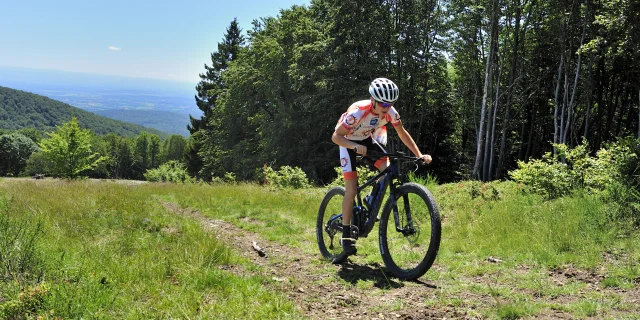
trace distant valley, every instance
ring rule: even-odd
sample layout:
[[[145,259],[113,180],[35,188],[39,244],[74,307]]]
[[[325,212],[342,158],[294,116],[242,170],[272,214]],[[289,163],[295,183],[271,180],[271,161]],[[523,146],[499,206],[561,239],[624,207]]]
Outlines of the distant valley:
[[[189,123],[189,114],[198,117],[202,114],[195,104],[195,86],[186,83],[147,79],[143,79],[43,70],[36,70],[21,68],[0,67],[0,86],[8,87],[35,93],[63,102],[75,107],[106,117],[152,128],[171,134],[190,135],[186,127]]]
[[[157,135],[162,138],[167,137],[167,133],[156,129],[104,117],[50,98],[30,92],[0,86],[0,129],[9,130],[18,130],[24,128],[33,128],[43,131],[50,131],[76,117],[81,126],[86,128],[99,135],[114,133],[126,137],[134,137],[144,131]]]
[[[187,136],[190,134],[187,128],[187,124],[189,124],[189,115],[182,113],[166,111],[152,110],[138,110],[116,109],[109,109],[105,110],[97,110],[92,112],[105,117],[117,120],[124,121],[156,129],[171,134],[177,134]]]

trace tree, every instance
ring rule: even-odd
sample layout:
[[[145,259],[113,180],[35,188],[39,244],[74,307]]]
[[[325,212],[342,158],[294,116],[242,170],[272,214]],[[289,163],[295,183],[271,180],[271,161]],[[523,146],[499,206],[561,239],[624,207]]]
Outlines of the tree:
[[[484,85],[483,94],[481,102],[480,119],[478,127],[477,144],[477,148],[474,166],[472,176],[484,181],[488,180],[488,166],[489,162],[488,151],[492,146],[490,145],[489,132],[490,121],[485,121],[485,118],[490,119],[487,115],[490,111],[492,103],[491,97],[489,96],[491,89],[490,84],[493,80],[495,49],[497,49],[499,1],[495,0],[491,7],[492,9],[490,35],[490,42],[488,54],[486,60]],[[483,165],[483,170],[479,167]]]
[[[108,146],[109,154],[107,164],[107,168],[110,177],[118,179],[134,179],[132,147],[133,143],[132,138],[124,138],[114,133],[111,133],[103,137]]]
[[[196,87],[197,94],[195,98],[198,108],[203,111],[203,115],[198,119],[190,116],[190,123],[187,127],[193,138],[192,142],[188,146],[188,151],[186,155],[188,171],[194,176],[199,176],[202,166],[202,161],[199,154],[203,143],[203,138],[211,129],[209,123],[211,119],[213,110],[216,106],[218,98],[226,86],[222,79],[222,74],[227,70],[229,63],[237,58],[245,40],[241,33],[237,20],[235,17],[227,29],[223,42],[218,43],[218,50],[211,54],[211,66],[205,64],[205,72],[200,75],[201,80]],[[203,131],[203,135],[194,135],[199,131]]]
[[[17,131],[17,132],[29,138],[36,144],[37,144],[41,141],[43,137],[43,132],[35,128],[22,128]]]
[[[92,131],[80,128],[77,118],[73,117],[70,121],[60,126],[52,133],[47,133],[48,137],[40,142],[40,146],[47,159],[52,162],[52,173],[58,176],[68,178],[76,178],[85,171],[93,168],[106,159],[97,153],[92,152],[91,145]]]
[[[43,152],[38,151],[33,153],[26,162],[26,165],[23,172],[27,175],[32,176],[39,174],[44,174],[48,175],[51,174],[50,163],[46,156]]]
[[[180,161],[182,160],[187,143],[187,140],[183,136],[179,135],[171,135],[163,142],[162,149],[162,162],[167,162],[173,160]]]
[[[403,122],[422,151],[433,155],[435,160],[430,170],[443,182],[472,177],[485,181],[501,178],[521,160],[539,157],[548,152],[553,141],[574,145],[586,137],[592,152],[598,150],[601,144],[632,134],[640,136],[640,10],[640,2],[627,0],[561,0],[364,0],[357,3],[334,0],[312,0],[309,7],[296,6],[280,11],[279,16],[255,19],[253,29],[247,32],[247,43],[231,63],[214,77],[222,86],[201,87],[200,105],[206,101],[206,122],[193,122],[187,157],[192,174],[217,175],[233,172],[240,179],[251,179],[258,166],[298,166],[318,182],[333,179],[336,147],[329,138],[339,115],[353,101],[367,97],[366,87],[374,77],[389,77],[399,85],[401,93],[397,106]],[[391,130],[389,149],[403,148]]]
[[[38,147],[31,139],[24,135],[19,133],[11,133],[11,134],[0,135],[0,175],[3,176],[9,173],[14,176],[18,176],[26,166],[28,160],[32,153],[38,151]]]
[[[224,86],[222,79],[222,73],[227,69],[230,62],[236,59],[240,50],[244,43],[244,38],[242,35],[236,17],[227,28],[224,41],[218,44],[218,51],[211,54],[211,66],[205,65],[205,73],[200,74],[201,81],[196,85],[197,94],[195,98],[198,108],[203,111],[204,115],[197,119],[190,116],[191,123],[188,127],[191,134],[201,129],[206,129],[211,115],[211,111],[215,106],[217,100]]]
[[[143,180],[143,175],[150,166],[150,155],[149,151],[150,139],[150,134],[146,132],[141,132],[135,139],[133,151],[133,159],[134,175],[136,179]]]
[[[105,159],[99,163],[99,164],[90,170],[84,173],[89,177],[102,179],[110,177],[109,163],[111,162],[111,150],[109,149],[110,145],[109,145],[108,141],[101,136],[92,135],[91,140],[91,151],[97,154]]]
[[[159,136],[152,133],[149,137],[149,149],[148,153],[149,153],[150,168],[157,168],[160,164],[160,150],[161,152],[160,146],[161,140]]]

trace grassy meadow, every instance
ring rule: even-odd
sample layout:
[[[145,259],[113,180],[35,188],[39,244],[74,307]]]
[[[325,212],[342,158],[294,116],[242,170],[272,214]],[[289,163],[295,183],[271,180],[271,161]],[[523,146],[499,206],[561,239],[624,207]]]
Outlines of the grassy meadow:
[[[253,184],[220,184],[214,185],[146,183],[134,184],[111,181],[77,181],[0,179],[0,318],[19,319],[39,316],[43,319],[172,319],[298,319],[306,316],[268,277],[250,272],[260,268],[232,249],[232,244],[219,241],[196,220],[170,212],[163,202],[196,209],[205,216],[230,222],[265,239],[300,249],[304,254],[315,258],[314,266],[329,278],[317,281],[342,282],[345,287],[388,291],[394,288],[375,289],[373,279],[351,283],[333,275],[336,269],[321,259],[315,241],[316,210],[326,189],[272,190]],[[640,273],[640,233],[630,224],[609,219],[615,208],[588,194],[577,194],[551,201],[525,193],[513,182],[484,184],[469,182],[439,185],[426,181],[439,204],[443,222],[442,243],[434,266],[421,280],[437,285],[422,300],[426,307],[448,306],[467,310],[479,318],[515,319],[559,310],[577,318],[594,317],[632,318],[638,307],[623,297],[625,291],[637,289]],[[595,275],[599,289],[582,296],[588,284],[573,278],[558,286],[549,275],[568,269]],[[359,255],[353,259],[360,264],[381,263],[377,242],[377,229],[368,238],[359,241]],[[242,266],[248,273],[237,275],[224,266]],[[381,312],[405,308],[397,305],[379,307]],[[472,299],[473,295],[487,297],[488,301]],[[563,300],[555,297],[575,297]]]

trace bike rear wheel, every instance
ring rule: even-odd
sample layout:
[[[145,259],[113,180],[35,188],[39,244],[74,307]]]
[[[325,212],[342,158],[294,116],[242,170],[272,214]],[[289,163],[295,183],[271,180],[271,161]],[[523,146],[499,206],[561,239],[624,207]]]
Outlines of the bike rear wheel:
[[[344,187],[339,186],[330,189],[324,197],[319,208],[318,213],[316,227],[316,235],[319,249],[324,258],[331,260],[343,250],[339,242],[342,235],[342,211],[341,207],[345,192]]]
[[[398,212],[400,231],[397,231],[393,213],[394,205],[390,198],[386,203],[381,215],[379,230],[379,244],[382,257],[388,271],[400,279],[414,280],[425,274],[433,264],[440,246],[441,228],[440,215],[435,200],[432,195],[424,186],[414,183],[405,183],[396,190],[396,205]],[[407,213],[410,213],[411,221],[409,222]]]

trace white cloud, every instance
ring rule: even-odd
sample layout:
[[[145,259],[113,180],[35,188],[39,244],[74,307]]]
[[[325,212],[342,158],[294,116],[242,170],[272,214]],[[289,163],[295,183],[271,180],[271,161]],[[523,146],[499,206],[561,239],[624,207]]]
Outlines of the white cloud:
[[[112,51],[121,51],[121,48],[113,46],[109,46],[108,49]]]

